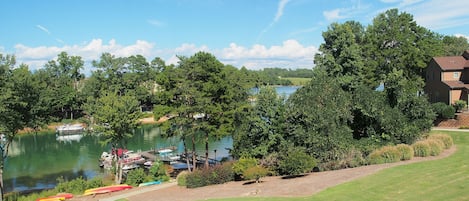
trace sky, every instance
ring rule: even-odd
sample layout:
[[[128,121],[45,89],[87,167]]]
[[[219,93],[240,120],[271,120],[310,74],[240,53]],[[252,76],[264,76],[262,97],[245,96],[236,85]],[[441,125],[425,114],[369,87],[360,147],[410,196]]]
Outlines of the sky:
[[[108,52],[118,57],[127,57],[133,55],[143,55],[150,62],[153,58],[160,57],[168,64],[178,64],[176,55],[190,56],[199,51],[209,52],[216,56],[222,63],[250,69],[261,69],[267,67],[275,67],[291,69],[314,67],[314,56],[323,40],[322,34],[332,22],[342,23],[353,19],[367,26],[380,13],[392,8],[397,8],[402,12],[410,13],[419,25],[441,34],[469,37],[469,0],[461,0],[336,0],[132,0],[6,0],[2,0],[0,16],[0,55],[12,54],[16,56],[17,62],[27,64],[32,70],[42,68],[47,61],[55,60],[60,52],[64,51],[71,55],[81,56],[85,62],[85,73],[92,71],[91,61],[98,60],[102,53]]]

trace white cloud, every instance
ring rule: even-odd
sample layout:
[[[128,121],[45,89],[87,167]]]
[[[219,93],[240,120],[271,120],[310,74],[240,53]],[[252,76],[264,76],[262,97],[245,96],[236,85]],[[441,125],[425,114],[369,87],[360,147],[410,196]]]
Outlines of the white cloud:
[[[148,23],[154,26],[159,27],[164,26],[164,23],[158,20],[152,19],[146,21],[148,22]]]
[[[413,15],[416,22],[420,25],[427,28],[434,30],[446,29],[456,27],[461,27],[469,24],[469,1],[462,1],[434,0],[430,0],[426,1],[420,0],[402,0],[398,1],[392,1],[398,5],[394,5],[401,11],[405,11]]]
[[[36,25],[36,27],[50,35],[51,33],[48,29],[43,26],[39,25]]]
[[[344,18],[345,17],[340,15],[341,10],[339,9],[335,9],[333,10],[327,11],[323,11],[323,14],[327,21],[333,21]]]
[[[469,36],[468,35],[460,34],[454,34],[454,36],[459,37],[463,37],[467,39],[468,40],[469,40]]]
[[[265,28],[260,32],[257,38],[257,42],[258,41],[262,38],[263,34],[265,34],[270,28],[274,26],[275,23],[283,16],[283,12],[285,7],[290,0],[280,0],[278,4],[277,11],[275,16],[271,23]]]
[[[314,64],[313,60],[314,54],[318,52],[317,48],[313,46],[306,47],[295,40],[287,40],[280,46],[265,47],[264,45],[256,44],[249,48],[248,48],[231,43],[229,47],[222,50],[219,54],[219,59],[223,62],[231,64],[239,67],[244,66],[250,69],[260,69],[266,67],[275,67],[290,68],[294,69],[299,67],[304,68],[312,68]]]
[[[171,49],[157,49],[154,44],[143,40],[137,40],[134,44],[126,45],[119,44],[115,39],[111,40],[104,44],[102,39],[95,39],[79,45],[47,46],[30,47],[22,44],[16,44],[14,53],[17,59],[18,63],[23,63],[29,65],[31,70],[41,68],[49,61],[55,59],[60,52],[64,51],[71,55],[81,56],[85,63],[85,74],[91,72],[91,61],[98,60],[102,53],[107,52],[118,57],[125,57],[138,54],[146,57],[149,62],[155,57],[160,57],[165,60],[167,64],[176,64],[179,60],[175,55],[186,56],[190,56],[200,51],[209,52],[216,56],[221,62],[239,67],[245,66],[250,69],[260,69],[265,67],[296,68],[312,68],[314,65],[313,60],[314,54],[318,52],[317,48],[313,46],[305,46],[294,40],[286,40],[280,45],[276,45],[268,47],[260,44],[256,44],[250,47],[244,47],[232,42],[228,47],[220,49],[211,49],[204,45],[198,46],[194,44],[183,44],[178,47]]]
[[[283,11],[286,5],[290,0],[280,0],[280,3],[279,1],[277,12],[274,19],[274,22],[276,22],[280,19],[283,14]]]

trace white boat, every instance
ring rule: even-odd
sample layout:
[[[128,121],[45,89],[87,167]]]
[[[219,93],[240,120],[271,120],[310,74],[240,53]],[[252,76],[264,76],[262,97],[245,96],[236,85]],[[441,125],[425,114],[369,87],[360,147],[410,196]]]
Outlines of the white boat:
[[[84,128],[82,124],[63,124],[65,125],[58,126],[56,129],[57,132],[62,133],[66,133],[71,132],[69,133],[76,132],[80,132],[84,131]]]

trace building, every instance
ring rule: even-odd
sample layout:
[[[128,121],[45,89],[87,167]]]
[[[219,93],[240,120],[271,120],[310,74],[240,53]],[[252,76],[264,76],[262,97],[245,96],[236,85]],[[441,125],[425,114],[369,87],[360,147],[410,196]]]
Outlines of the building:
[[[443,102],[447,104],[452,104],[458,100],[463,100],[467,103],[469,99],[469,49],[459,56],[434,57],[428,64],[426,72],[426,84],[424,90],[429,97],[429,101],[433,103],[438,102]]]

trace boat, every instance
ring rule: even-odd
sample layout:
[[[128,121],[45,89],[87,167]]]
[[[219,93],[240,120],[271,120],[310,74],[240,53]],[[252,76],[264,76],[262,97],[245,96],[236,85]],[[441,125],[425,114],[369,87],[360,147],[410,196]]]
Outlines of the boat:
[[[154,185],[159,184],[161,184],[161,181],[157,180],[157,181],[146,182],[142,183],[139,184],[139,187],[146,186]]]
[[[62,201],[68,199],[73,198],[73,194],[69,193],[60,193],[56,194],[56,195],[43,198],[39,198],[35,200],[37,201]]]
[[[82,124],[63,124],[65,125],[58,126],[56,129],[57,132],[60,133],[70,133],[83,132],[84,130],[84,128]]]
[[[84,194],[82,195],[90,195],[101,194],[113,192],[129,189],[133,188],[132,187],[132,186],[126,184],[123,184],[119,185],[113,185],[109,186],[101,187],[90,189],[85,190]]]

